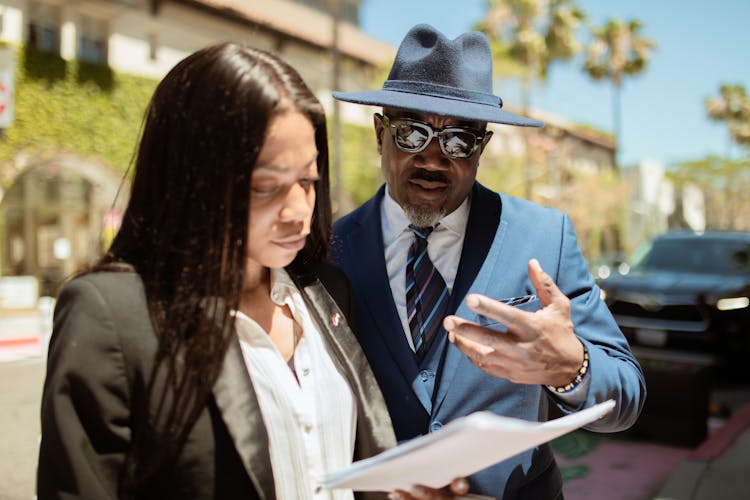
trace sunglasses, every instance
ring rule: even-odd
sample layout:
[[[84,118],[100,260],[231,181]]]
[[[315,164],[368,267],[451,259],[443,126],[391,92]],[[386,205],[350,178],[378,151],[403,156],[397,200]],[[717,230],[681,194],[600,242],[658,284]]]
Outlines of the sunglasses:
[[[402,151],[410,153],[416,153],[426,150],[433,137],[437,137],[440,148],[443,154],[448,157],[458,159],[464,159],[470,157],[479,147],[485,138],[491,135],[492,131],[474,129],[465,127],[451,126],[440,129],[434,128],[427,124],[410,118],[392,118],[376,113],[393,136],[396,146]]]

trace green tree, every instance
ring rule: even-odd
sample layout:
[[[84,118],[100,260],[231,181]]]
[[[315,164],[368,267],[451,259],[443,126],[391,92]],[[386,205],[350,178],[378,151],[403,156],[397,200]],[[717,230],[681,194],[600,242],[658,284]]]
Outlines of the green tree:
[[[488,10],[484,19],[475,27],[487,35],[492,48],[496,76],[506,76],[511,75],[520,77],[522,93],[522,114],[528,114],[532,85],[534,81],[545,81],[551,64],[556,61],[568,61],[582,49],[576,37],[576,30],[585,17],[583,11],[577,7],[574,0],[487,0]],[[528,156],[528,144],[525,144],[525,197],[531,197],[533,177]]]
[[[720,95],[715,97],[708,98],[705,103],[708,116],[713,120],[725,123],[728,128],[730,136],[736,143],[746,148],[750,148],[750,98],[747,94],[743,85],[735,85],[723,84],[720,88]]]
[[[694,184],[703,192],[706,210],[706,227],[714,229],[750,230],[750,219],[746,216],[750,211],[750,158],[738,159],[729,159],[713,155],[709,155],[702,159],[682,162],[673,166],[667,173],[668,178],[677,186],[682,186],[686,184]]]
[[[657,47],[655,42],[640,35],[642,24],[639,20],[631,20],[624,22],[614,19],[608,19],[602,28],[590,28],[594,40],[587,46],[584,69],[589,76],[595,80],[611,80],[613,87],[613,128],[615,140],[615,165],[618,166],[618,152],[621,135],[621,88],[625,77],[638,75],[644,71],[648,64],[651,51]]]
[[[705,99],[705,107],[708,118],[726,125],[731,140],[744,149],[744,154],[734,158],[711,155],[695,160],[681,162],[673,166],[668,173],[669,178],[678,186],[690,183],[699,187],[703,193],[705,200],[707,227],[721,229],[750,230],[750,220],[746,215],[750,210],[750,98],[742,85],[734,84],[722,84],[719,89],[719,95]]]
[[[377,151],[375,141],[375,134],[372,127],[343,123],[341,129],[342,156],[341,160],[342,172],[342,184],[345,188],[340,200],[334,200],[334,217],[337,218],[346,214],[369,199],[383,182],[380,167],[380,157]],[[332,156],[336,153],[329,147]],[[329,136],[329,145],[332,140]]]
[[[145,110],[156,84],[155,80],[114,72],[107,67],[62,59],[59,55],[41,52],[27,46],[12,48],[17,59],[15,95],[15,119],[0,141],[0,187],[8,187],[18,172],[17,157],[47,158],[66,152],[100,161],[125,173],[134,155]]]

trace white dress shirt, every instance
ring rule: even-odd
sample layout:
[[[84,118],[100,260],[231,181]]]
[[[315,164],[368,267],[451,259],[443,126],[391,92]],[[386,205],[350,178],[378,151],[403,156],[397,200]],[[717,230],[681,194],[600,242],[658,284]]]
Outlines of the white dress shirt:
[[[386,267],[394,300],[406,338],[413,351],[414,347],[407,318],[405,284],[405,269],[409,249],[414,239],[414,234],[408,227],[410,222],[403,210],[391,196],[386,185],[385,194],[380,208]],[[429,257],[442,276],[450,293],[452,292],[460,260],[470,209],[470,197],[467,197],[457,209],[443,218],[429,236],[427,248]],[[570,392],[562,394],[553,392],[553,395],[568,404],[574,406],[581,404],[585,399],[590,381],[590,376],[585,376],[582,383]]]
[[[351,465],[353,456],[356,425],[356,407],[351,389],[327,350],[324,341],[312,320],[299,291],[284,269],[272,269],[271,274],[271,298],[276,304],[288,306],[297,324],[302,326],[303,332],[294,354],[296,377],[266,332],[251,318],[240,312],[236,312],[236,327],[245,363],[253,383],[269,439],[270,455],[277,499],[282,500],[352,500],[352,490],[325,490],[318,486],[324,473]]]
[[[405,270],[409,249],[414,240],[414,234],[408,227],[410,223],[404,211],[392,197],[386,187],[385,195],[380,206],[386,266],[394,301],[409,345],[414,348],[407,317],[405,287]],[[468,197],[456,210],[444,217],[429,236],[427,248],[429,258],[443,278],[450,294],[452,291],[461,255],[470,206]]]

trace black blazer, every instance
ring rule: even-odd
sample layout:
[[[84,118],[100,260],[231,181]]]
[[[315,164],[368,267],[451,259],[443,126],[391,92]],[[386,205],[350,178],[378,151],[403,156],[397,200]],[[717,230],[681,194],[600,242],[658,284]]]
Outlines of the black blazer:
[[[149,316],[143,285],[138,275],[130,272],[95,272],[78,277],[65,285],[57,301],[42,400],[42,432],[37,479],[38,499],[59,498],[104,499],[117,498],[124,463],[131,446],[133,405],[144,395],[157,346],[157,339]],[[267,435],[253,387],[237,342],[231,344],[212,394],[175,460],[156,479],[148,498],[202,499],[275,498]],[[396,445],[385,403],[364,355],[347,323],[353,304],[350,286],[341,272],[327,265],[320,265],[312,272],[288,270],[300,289],[312,316],[316,321],[334,359],[349,382],[357,400],[357,429],[354,460],[371,456]]]

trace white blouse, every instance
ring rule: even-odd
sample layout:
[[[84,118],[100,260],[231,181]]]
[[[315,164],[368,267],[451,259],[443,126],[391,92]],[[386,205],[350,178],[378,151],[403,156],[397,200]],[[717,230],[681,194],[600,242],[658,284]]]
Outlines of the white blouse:
[[[322,338],[308,311],[299,291],[284,269],[273,269],[271,273],[271,298],[276,304],[288,306],[297,324],[302,325],[304,332],[294,352],[294,364],[298,380],[266,332],[252,319],[240,312],[236,312],[236,327],[244,359],[254,387],[269,438],[270,454],[277,498],[281,500],[325,499],[336,500],[353,499],[351,490],[325,490],[318,486],[325,473],[350,465],[353,457],[356,427],[356,408],[353,394],[348,383],[329,354]]]

